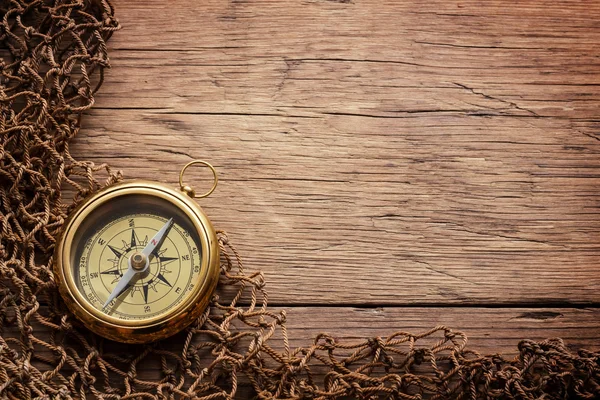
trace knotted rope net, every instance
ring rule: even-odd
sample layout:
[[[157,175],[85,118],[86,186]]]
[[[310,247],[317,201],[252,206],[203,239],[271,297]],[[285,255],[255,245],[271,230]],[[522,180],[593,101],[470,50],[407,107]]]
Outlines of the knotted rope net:
[[[467,348],[465,334],[440,326],[419,334],[399,332],[350,344],[323,333],[305,347],[290,349],[284,312],[268,309],[263,273],[247,272],[225,233],[218,234],[222,252],[220,289],[221,297],[215,296],[210,307],[194,324],[172,339],[150,345],[126,346],[97,337],[80,326],[67,310],[58,295],[51,269],[53,245],[70,210],[87,195],[122,178],[107,166],[74,159],[69,151],[69,142],[79,131],[81,113],[93,106],[95,92],[102,84],[104,68],[109,66],[105,42],[119,26],[110,3],[75,0],[14,0],[1,2],[0,47],[0,108],[0,399],[216,399],[249,398],[337,399],[506,398],[510,399],[559,398],[598,398],[600,394],[600,354],[582,350],[574,355],[560,339],[519,342],[517,357],[483,356]]]

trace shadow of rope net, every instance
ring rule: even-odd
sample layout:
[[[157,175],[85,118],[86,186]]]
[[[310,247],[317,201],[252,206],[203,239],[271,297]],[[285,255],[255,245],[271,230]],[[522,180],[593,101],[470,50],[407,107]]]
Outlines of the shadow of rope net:
[[[262,272],[247,272],[227,236],[219,232],[219,244],[222,250],[220,296],[215,296],[209,309],[190,327],[170,340],[144,346],[127,346],[101,339],[82,328],[68,313],[58,295],[50,266],[54,242],[68,213],[85,196],[122,178],[107,166],[74,159],[69,152],[69,142],[79,131],[81,113],[94,105],[93,95],[103,82],[103,69],[109,66],[105,42],[119,26],[108,1],[2,1],[0,7],[0,103],[1,107],[0,130],[0,399],[222,399],[256,397],[260,398],[329,399],[356,398],[362,399],[481,398],[536,399],[599,398],[600,354],[582,350],[573,355],[560,339],[519,342],[517,357],[483,356],[466,348],[466,335],[441,326],[419,334],[399,332],[350,344],[323,333],[303,348],[290,348],[284,311],[269,310]]]

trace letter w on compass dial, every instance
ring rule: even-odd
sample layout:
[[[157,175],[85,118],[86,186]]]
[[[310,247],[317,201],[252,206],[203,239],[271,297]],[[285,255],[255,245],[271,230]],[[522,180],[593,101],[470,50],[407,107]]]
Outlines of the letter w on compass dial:
[[[111,315],[125,320],[146,318],[162,313],[179,303],[187,292],[191,290],[199,272],[200,258],[198,250],[199,246],[187,230],[181,226],[163,217],[149,214],[137,214],[124,216],[111,221],[95,233],[88,241],[82,258],[86,267],[86,272],[80,275],[80,284],[83,291],[96,308],[104,310]],[[121,292],[112,294],[123,279]]]

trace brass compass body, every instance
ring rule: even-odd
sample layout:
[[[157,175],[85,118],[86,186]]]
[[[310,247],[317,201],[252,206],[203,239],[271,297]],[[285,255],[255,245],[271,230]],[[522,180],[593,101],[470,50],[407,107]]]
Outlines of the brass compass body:
[[[70,310],[89,329],[107,338],[128,343],[140,343],[158,340],[174,334],[188,325],[205,310],[218,281],[219,267],[219,252],[215,230],[204,212],[192,198],[194,192],[182,183],[182,174],[192,162],[184,167],[180,176],[180,190],[175,190],[156,182],[138,180],[113,185],[95,194],[76,209],[67,222],[55,250],[54,272],[59,284],[60,292]],[[214,171],[208,162],[195,161],[209,166]]]

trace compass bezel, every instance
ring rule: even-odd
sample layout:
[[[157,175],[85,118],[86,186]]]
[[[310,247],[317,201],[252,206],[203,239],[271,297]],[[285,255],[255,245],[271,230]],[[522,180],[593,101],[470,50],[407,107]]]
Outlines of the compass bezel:
[[[219,273],[219,248],[216,233],[210,221],[199,205],[185,194],[158,182],[135,180],[113,185],[101,190],[79,205],[65,223],[63,232],[57,243],[54,254],[54,273],[58,283],[60,293],[70,311],[90,330],[104,337],[121,342],[130,343],[142,343],[154,341],[173,335],[187,326],[205,310],[216,287]],[[187,217],[194,227],[200,240],[201,253],[200,272],[197,283],[184,300],[167,313],[146,319],[132,320],[125,320],[108,315],[92,305],[82,293],[76,285],[71,257],[74,251],[75,235],[79,228],[98,208],[119,197],[128,195],[145,196],[152,196],[168,202],[179,209]]]

